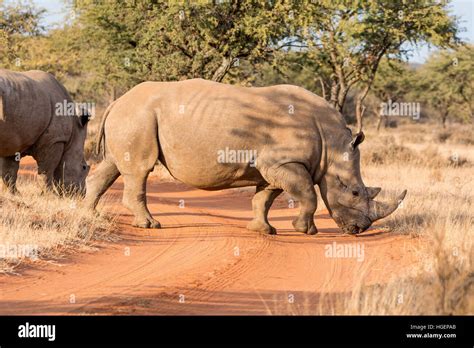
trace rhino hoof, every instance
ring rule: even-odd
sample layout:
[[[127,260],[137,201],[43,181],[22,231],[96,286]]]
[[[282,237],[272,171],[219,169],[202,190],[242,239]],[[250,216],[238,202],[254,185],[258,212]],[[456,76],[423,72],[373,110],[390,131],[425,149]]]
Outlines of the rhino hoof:
[[[309,235],[314,235],[318,233],[318,231],[315,225],[312,225],[308,230],[306,233]]]
[[[157,229],[161,228],[161,224],[157,221],[155,220],[149,221],[151,220],[147,220],[144,222],[134,222],[133,225],[134,227],[146,229],[152,228],[153,229]]]
[[[292,224],[297,232],[301,232],[305,233],[309,235],[314,235],[318,233],[316,226],[315,227],[314,223],[308,223],[305,221],[301,222],[298,218],[294,220],[293,220]]]
[[[254,231],[260,232],[272,235],[276,235],[276,229],[272,226],[266,223],[262,222],[258,220],[253,220],[247,224],[247,229]]]

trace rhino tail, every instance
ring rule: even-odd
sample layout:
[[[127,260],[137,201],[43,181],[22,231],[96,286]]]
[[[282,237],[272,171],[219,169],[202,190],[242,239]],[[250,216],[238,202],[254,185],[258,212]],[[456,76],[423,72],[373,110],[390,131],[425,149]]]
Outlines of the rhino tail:
[[[113,101],[107,108],[102,117],[101,123],[99,128],[99,132],[97,137],[96,144],[95,154],[98,155],[102,152],[102,157],[105,158],[105,142],[104,142],[105,136],[104,128],[107,117],[116,101]],[[103,146],[102,147],[102,143],[104,143]]]

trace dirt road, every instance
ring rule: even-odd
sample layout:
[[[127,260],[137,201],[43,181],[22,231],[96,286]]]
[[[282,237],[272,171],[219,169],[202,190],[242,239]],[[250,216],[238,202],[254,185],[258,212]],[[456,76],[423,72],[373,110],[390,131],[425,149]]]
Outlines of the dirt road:
[[[57,265],[43,266],[24,270],[21,276],[0,276],[0,314],[180,314],[313,314],[318,312],[318,298],[323,291],[333,294],[350,292],[364,273],[366,284],[383,283],[390,277],[405,273],[416,260],[413,239],[388,233],[374,228],[358,236],[343,235],[326,212],[318,213],[315,220],[320,233],[312,237],[292,230],[291,221],[298,211],[298,207],[290,208],[285,196],[276,200],[270,214],[270,221],[278,230],[278,236],[267,236],[246,230],[245,226],[251,217],[251,192],[240,190],[213,192],[199,191],[177,183],[161,183],[152,178],[148,184],[148,197],[150,209],[163,226],[161,230],[141,230],[130,227],[131,215],[120,205],[120,197],[123,186],[120,180],[110,190],[105,208],[119,213],[119,242],[99,244],[99,251],[78,253]],[[337,251],[341,245],[349,245],[354,253],[332,258],[328,250]]]

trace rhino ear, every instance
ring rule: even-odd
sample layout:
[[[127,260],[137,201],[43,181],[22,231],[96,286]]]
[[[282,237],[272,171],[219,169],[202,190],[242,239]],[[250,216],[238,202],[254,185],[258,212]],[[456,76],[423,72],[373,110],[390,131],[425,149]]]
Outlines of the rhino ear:
[[[358,133],[357,133],[353,139],[350,145],[353,150],[361,143],[364,141],[365,137],[364,133],[362,131]]]
[[[79,116],[81,126],[84,127],[86,126],[90,119],[90,115],[88,114],[83,115]]]
[[[381,189],[380,187],[366,187],[368,197],[371,199],[373,199],[380,193]]]
[[[76,106],[76,114],[78,115],[80,123],[82,127],[85,127],[91,118],[91,116],[90,112],[87,107],[81,106]]]

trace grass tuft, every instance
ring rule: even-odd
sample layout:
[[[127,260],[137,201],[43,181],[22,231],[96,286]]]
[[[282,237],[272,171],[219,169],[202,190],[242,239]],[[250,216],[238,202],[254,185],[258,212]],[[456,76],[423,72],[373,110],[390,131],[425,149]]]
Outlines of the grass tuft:
[[[66,197],[60,197],[52,193],[42,194],[35,181],[25,181],[19,180],[18,186],[20,194],[15,196],[5,193],[0,194],[0,272],[9,273],[13,272],[18,265],[27,262],[35,262],[48,259],[61,259],[65,254],[92,247],[97,240],[114,240],[115,237],[111,234],[114,228],[114,217],[109,215],[97,215],[80,206],[80,198],[76,196]]]

